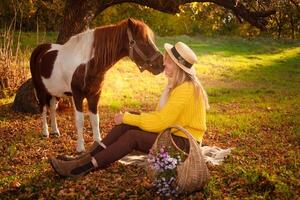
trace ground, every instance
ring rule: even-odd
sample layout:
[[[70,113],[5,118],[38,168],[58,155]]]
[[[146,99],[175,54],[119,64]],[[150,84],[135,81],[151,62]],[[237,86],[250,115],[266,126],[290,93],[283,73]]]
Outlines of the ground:
[[[204,137],[204,143],[225,148],[234,147],[233,151],[221,166],[209,166],[211,178],[207,185],[200,191],[190,194],[182,194],[179,199],[298,199],[300,195],[300,91],[300,43],[296,41],[276,41],[264,38],[250,40],[239,38],[228,37],[210,38],[179,36],[158,38],[158,45],[162,50],[163,42],[173,43],[178,40],[185,42],[195,50],[198,56],[199,62],[196,67],[200,80],[208,92],[211,108],[207,114],[207,131]],[[78,179],[61,179],[53,171],[47,161],[48,156],[62,154],[75,154],[76,134],[74,124],[73,110],[67,108],[58,111],[58,123],[61,133],[61,137],[43,138],[41,134],[41,116],[13,112],[11,108],[13,97],[0,99],[0,199],[158,199],[147,178],[145,169],[141,167],[125,166],[119,163],[115,163],[105,170],[96,171]],[[141,74],[131,61],[124,59],[112,69],[107,74],[99,107],[100,111],[100,117],[101,135],[106,135],[113,125],[113,116],[117,111],[134,110],[149,111],[154,109],[166,81],[163,75],[154,76],[147,72]],[[85,116],[85,137],[87,146],[91,145],[92,141],[91,128],[87,116]]]

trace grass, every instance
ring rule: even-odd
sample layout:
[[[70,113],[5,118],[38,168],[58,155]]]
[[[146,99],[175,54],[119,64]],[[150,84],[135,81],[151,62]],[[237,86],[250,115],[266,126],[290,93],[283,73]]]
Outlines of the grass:
[[[213,199],[299,199],[300,139],[300,41],[277,41],[266,38],[259,38],[251,40],[233,37],[206,38],[200,37],[177,36],[171,37],[157,38],[157,44],[162,51],[164,42],[174,43],[178,41],[183,41],[193,48],[198,56],[199,62],[195,67],[202,82],[208,92],[211,108],[207,115],[207,122],[208,130],[204,137],[204,143],[224,147],[234,147],[231,156],[220,166],[209,166],[212,177],[207,185],[202,191],[187,195],[181,195],[182,199],[194,199],[204,198]],[[74,151],[76,136],[73,121],[72,111],[59,112],[58,123],[62,134],[61,138],[42,139],[40,135],[41,129],[41,120],[39,116],[13,113],[9,107],[14,98],[0,99],[1,154],[0,163],[0,195],[13,198],[126,198],[153,199],[154,192],[142,184],[141,179],[146,175],[143,169],[129,166],[125,167],[117,163],[105,170],[94,172],[78,180],[69,179],[62,180],[55,177],[47,162],[47,156]],[[166,81],[163,75],[153,76],[149,72],[140,73],[137,67],[128,59],[122,59],[107,73],[100,104],[101,129],[103,134],[107,133],[113,125],[113,114],[120,110],[141,110],[148,111],[153,110]],[[35,44],[36,36],[26,33],[22,39],[22,48],[30,50]],[[87,142],[91,142],[91,131],[86,119],[86,132],[85,137]],[[54,41],[55,33],[45,36],[45,41]],[[15,185],[20,182],[20,186]]]

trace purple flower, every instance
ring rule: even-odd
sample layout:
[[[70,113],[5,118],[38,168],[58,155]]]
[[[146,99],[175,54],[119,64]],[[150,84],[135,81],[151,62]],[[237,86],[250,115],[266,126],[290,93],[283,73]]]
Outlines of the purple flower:
[[[175,177],[177,173],[176,170],[177,165],[181,163],[181,158],[179,153],[174,153],[171,148],[170,146],[166,148],[167,147],[163,146],[156,152],[152,150],[151,150],[149,154],[147,159],[151,169],[155,172],[155,176],[154,185],[156,187],[157,191],[158,194],[164,196],[168,197],[172,195],[173,196],[177,196],[177,188],[174,188],[174,183],[176,179]]]

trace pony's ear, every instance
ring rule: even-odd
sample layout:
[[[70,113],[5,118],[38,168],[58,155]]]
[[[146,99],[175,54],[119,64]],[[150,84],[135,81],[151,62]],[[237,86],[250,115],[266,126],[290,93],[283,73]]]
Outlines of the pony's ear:
[[[132,18],[128,18],[128,26],[132,31],[134,28],[134,20]]]

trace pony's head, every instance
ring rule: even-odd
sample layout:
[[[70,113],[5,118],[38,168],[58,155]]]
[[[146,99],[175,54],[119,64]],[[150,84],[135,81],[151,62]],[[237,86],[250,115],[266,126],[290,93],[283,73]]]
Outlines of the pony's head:
[[[136,63],[139,68],[141,72],[147,70],[153,74],[156,75],[160,73],[164,70],[163,63],[163,56],[155,44],[155,40],[153,31],[144,23],[142,21],[136,20],[129,18],[127,21],[128,48],[129,53],[129,57]]]

